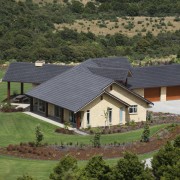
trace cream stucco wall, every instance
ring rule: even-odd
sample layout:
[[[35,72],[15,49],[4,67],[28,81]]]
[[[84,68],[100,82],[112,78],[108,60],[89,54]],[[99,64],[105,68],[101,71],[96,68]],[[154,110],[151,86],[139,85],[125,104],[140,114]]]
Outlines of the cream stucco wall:
[[[143,98],[144,96],[144,89],[133,89],[134,92],[142,96]]]
[[[166,101],[166,87],[161,87],[160,101]]]
[[[122,100],[131,105],[136,105],[138,106],[137,111],[137,113],[135,114],[129,114],[128,110],[127,109],[126,116],[126,121],[130,121],[134,120],[136,122],[144,121],[146,120],[146,116],[147,108],[149,107],[147,103],[136,96],[130,93],[126,90],[119,86],[115,84],[113,84],[113,89],[110,91],[109,92],[117,97]]]
[[[125,110],[125,106],[118,101],[109,96],[110,95],[103,94],[103,100],[101,100],[101,97],[96,98],[96,99],[81,110],[81,126],[82,128],[86,128],[88,127],[87,120],[87,110],[91,111],[90,112],[90,126],[92,127],[105,126],[105,123],[106,119],[104,113],[105,112],[107,112],[107,108],[112,108],[112,124],[110,125],[115,125],[120,124],[120,109],[122,106]],[[125,111],[123,114],[122,122],[125,123]],[[106,123],[106,125],[109,125],[109,123]]]
[[[54,105],[49,103],[48,104],[48,115],[50,116],[54,116]]]
[[[64,109],[64,121],[69,121],[69,113],[70,111],[66,109]]]

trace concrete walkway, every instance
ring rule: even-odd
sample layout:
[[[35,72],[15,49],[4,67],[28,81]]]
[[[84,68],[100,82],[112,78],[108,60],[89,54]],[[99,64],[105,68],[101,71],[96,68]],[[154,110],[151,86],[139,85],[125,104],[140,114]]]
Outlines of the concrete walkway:
[[[34,113],[32,112],[22,112],[24,113],[31,116],[43,121],[44,121],[57,126],[63,128],[65,127],[64,124],[54,121],[50,119]],[[78,130],[78,129],[70,127],[67,128],[70,130],[72,130],[76,133],[82,135],[88,135],[88,134]]]
[[[180,114],[180,100],[174,100],[172,101],[158,102],[154,102],[154,105],[150,110],[154,112],[158,112],[169,113],[176,114]]]
[[[29,107],[30,105],[31,104],[27,104],[17,103],[12,103],[10,104],[17,107],[15,109],[21,108],[25,109]]]

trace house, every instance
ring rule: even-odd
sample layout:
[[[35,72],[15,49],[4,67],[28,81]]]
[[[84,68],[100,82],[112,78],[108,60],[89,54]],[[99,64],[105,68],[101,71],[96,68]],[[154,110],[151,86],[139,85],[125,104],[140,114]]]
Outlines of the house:
[[[45,117],[52,117],[62,123],[68,121],[75,127],[82,128],[113,125],[124,124],[129,121],[133,121],[137,122],[146,120],[146,111],[153,103],[149,100],[165,100],[165,89],[169,89],[169,87],[175,87],[175,93],[180,82],[180,74],[176,69],[180,69],[180,65],[161,66],[158,70],[154,67],[133,68],[126,58],[99,58],[95,59],[90,59],[74,67],[43,64],[37,67],[32,63],[14,63],[10,65],[2,81],[8,82],[8,96],[10,96],[10,82],[20,82],[22,87],[22,83],[31,83],[38,86],[35,87],[30,91],[26,93],[30,98],[30,110],[33,111],[42,113]],[[160,88],[160,98],[156,99],[156,95],[155,91],[148,90]],[[168,78],[165,79],[168,74]],[[174,72],[174,74],[169,73]]]

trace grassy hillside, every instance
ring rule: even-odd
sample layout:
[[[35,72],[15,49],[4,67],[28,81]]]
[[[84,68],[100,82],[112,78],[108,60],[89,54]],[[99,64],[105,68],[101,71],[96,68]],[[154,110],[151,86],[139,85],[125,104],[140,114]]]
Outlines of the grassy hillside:
[[[27,142],[32,141],[35,139],[34,130],[35,132],[35,128],[39,123],[41,126],[42,130],[44,133],[45,142],[47,142],[51,144],[56,143],[61,144],[61,142],[66,143],[64,144],[71,142],[74,144],[79,143],[90,144],[90,139],[91,141],[92,136],[69,135],[55,133],[56,126],[40,121],[30,116],[26,115],[22,113],[0,113],[0,125],[1,123],[0,130],[0,146],[6,146],[10,144],[18,144],[21,142]],[[103,136],[101,138],[102,144],[112,143],[115,140],[120,143],[125,142],[129,142],[137,140],[139,140],[141,136],[143,129],[142,129],[134,131],[120,134],[101,135]],[[151,135],[155,133],[160,129],[168,125],[159,125],[157,126],[151,127]]]
[[[113,35],[117,33],[119,33],[132,37],[140,33],[145,36],[148,31],[153,33],[152,34],[156,36],[160,33],[163,32],[175,32],[175,31],[180,29],[180,23],[176,21],[175,22],[175,17],[166,17],[162,18],[154,17],[147,17],[143,16],[145,17],[133,17],[119,18],[114,22],[113,22],[109,20],[102,21],[104,20],[77,20],[73,23],[71,24],[65,23],[59,24],[55,24],[55,28],[58,30],[62,30],[65,28],[74,29],[72,30],[77,30],[77,32],[83,32],[88,33],[89,31],[95,34],[96,35],[109,35],[107,34]]]
[[[21,2],[1,0],[0,13],[0,21],[2,22],[0,26],[0,64],[9,61],[28,61],[33,62],[39,59],[43,59],[49,62],[80,62],[90,58],[116,56],[127,56],[133,60],[143,60],[150,57],[153,58],[157,57],[176,56],[180,57],[180,45],[179,47],[180,34],[179,1],[175,0],[173,2],[169,0],[164,2],[143,0],[137,1],[130,0],[126,1],[122,0],[104,1],[100,0],[96,0],[95,3],[89,2],[85,5],[78,1],[74,1],[63,4],[57,2],[38,4],[30,0]],[[61,30],[67,27],[71,29]]]

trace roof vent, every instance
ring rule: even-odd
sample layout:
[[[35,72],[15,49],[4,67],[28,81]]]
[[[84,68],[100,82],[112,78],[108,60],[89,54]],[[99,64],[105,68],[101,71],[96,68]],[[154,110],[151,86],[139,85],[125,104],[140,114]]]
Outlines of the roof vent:
[[[41,67],[45,64],[45,60],[39,60],[35,62],[35,66],[37,67]]]

